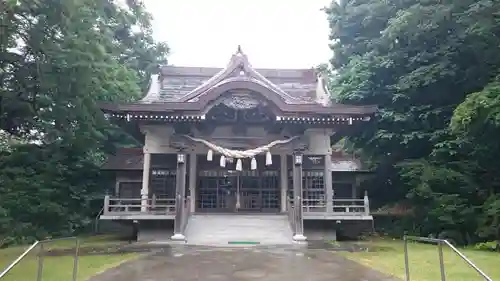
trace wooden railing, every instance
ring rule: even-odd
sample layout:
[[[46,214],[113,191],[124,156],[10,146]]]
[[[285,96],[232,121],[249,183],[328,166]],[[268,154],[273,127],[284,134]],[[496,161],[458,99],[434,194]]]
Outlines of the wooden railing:
[[[174,198],[171,199],[167,198],[157,198],[153,196],[153,198],[142,200],[144,199],[138,198],[113,198],[109,196],[105,196],[105,200],[104,204],[103,215],[135,215],[139,214],[160,215],[174,215],[176,203]]]
[[[329,204],[323,199],[303,199],[303,210],[305,214],[312,213],[331,213],[345,215],[369,215],[369,202],[368,197],[366,194],[363,199],[332,199],[331,209],[328,208]]]
[[[183,224],[178,226],[184,229],[190,214],[190,197],[186,198],[183,206],[183,210],[177,213],[176,210],[176,205],[179,205],[175,198],[152,198],[144,200],[137,198],[113,198],[106,195],[102,215],[137,215],[141,214],[156,215],[177,215]],[[304,215],[322,213],[329,213],[343,215],[369,215],[369,201],[366,194],[363,199],[333,199],[330,204],[323,199],[302,199],[302,210]],[[297,209],[293,213],[289,212],[294,208],[293,200],[289,198],[286,202],[290,224],[298,220],[289,216],[297,216]],[[297,225],[292,225],[292,228],[297,227]]]

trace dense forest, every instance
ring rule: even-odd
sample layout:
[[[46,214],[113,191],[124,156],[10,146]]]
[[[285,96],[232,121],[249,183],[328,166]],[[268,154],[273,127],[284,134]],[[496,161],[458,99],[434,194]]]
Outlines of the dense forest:
[[[328,67],[332,97],[339,102],[362,105],[375,104],[379,106],[376,120],[345,141],[347,148],[367,159],[375,173],[368,186],[374,209],[397,207],[406,210],[391,230],[396,236],[406,231],[413,234],[451,237],[458,242],[500,241],[500,153],[500,66],[500,2],[493,0],[451,0],[441,1],[407,0],[335,0],[325,9],[330,27],[332,58]],[[138,0],[128,0],[118,6],[113,0],[50,0],[28,1],[0,0],[0,246],[50,236],[70,235],[85,230],[101,207],[105,178],[98,170],[104,158],[118,147],[132,145],[134,141],[105,119],[96,104],[100,101],[129,101],[139,98],[147,85],[149,75],[157,71],[157,64],[166,64],[167,44],[153,41],[150,16]]]
[[[342,0],[333,2],[326,10],[331,30],[330,36],[332,49],[330,89],[339,102],[362,105],[377,104],[380,108],[375,122],[349,138],[350,148],[367,159],[376,173],[368,188],[376,207],[392,206],[396,209],[405,211],[398,230],[415,234],[453,237],[457,242],[470,243],[483,240],[500,240],[500,111],[500,2],[493,0],[452,0],[440,1],[408,0]]]
[[[102,206],[103,178],[99,170],[105,155],[114,151],[115,147],[133,144],[119,129],[108,123],[96,105],[97,101],[124,101],[137,99],[146,87],[151,73],[157,71],[159,63],[166,63],[167,47],[164,43],[156,42],[152,39],[151,17],[139,1],[129,0],[117,6],[113,0],[56,0],[22,1],[1,0],[0,15],[0,127],[0,245],[52,236],[68,235],[85,228]]]

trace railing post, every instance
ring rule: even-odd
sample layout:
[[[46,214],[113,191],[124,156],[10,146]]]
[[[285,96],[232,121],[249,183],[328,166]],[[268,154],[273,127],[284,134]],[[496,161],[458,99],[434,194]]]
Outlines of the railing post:
[[[364,196],[364,201],[365,215],[369,215],[370,213],[370,209],[368,195],[368,191],[365,191]]]
[[[156,194],[153,194],[152,197],[151,205],[151,209],[152,209],[154,210],[156,206]]]
[[[186,176],[186,155],[182,153],[177,154],[177,160],[176,183],[176,200],[175,213],[174,230],[174,234],[171,238],[172,240],[181,241],[185,241],[185,236],[182,229],[182,222],[184,210],[184,204]]]
[[[410,273],[409,266],[408,249],[408,239],[406,235],[405,235],[403,239],[404,241],[404,253],[405,271],[405,279],[406,281],[410,281]]]
[[[328,154],[324,156],[324,165],[325,163],[324,172],[324,183],[326,191],[325,190],[326,200],[325,205],[326,211],[325,209],[326,213],[333,213],[334,208],[333,207],[333,200],[334,196],[333,192],[332,175],[331,167],[332,165],[331,153],[328,153]]]
[[[110,197],[109,195],[105,195],[104,200],[103,214],[106,215],[109,213]]]
[[[438,246],[439,260],[440,265],[441,281],[446,281],[445,270],[444,265],[443,248],[443,244],[440,240],[440,242],[438,242]]]
[[[183,204],[180,202],[183,200],[180,194],[177,194],[175,204],[175,210],[174,231],[174,235],[170,238],[173,240],[184,240],[185,238],[183,234],[181,232],[182,224]]]
[[[296,214],[296,232],[294,236],[293,235],[293,240],[299,242],[308,240],[304,235],[303,228],[303,205],[302,197],[303,189],[302,184],[303,177],[302,172],[302,166],[303,156],[301,151],[297,151],[294,155],[293,174],[293,187],[295,198],[294,202],[294,206]]]
[[[295,200],[294,206],[295,218],[295,230],[294,240],[299,241],[305,241],[306,237],[304,236],[303,221],[303,207],[302,200],[301,196],[297,196]]]
[[[44,243],[40,243],[39,253],[38,258],[38,266],[36,279],[37,281],[41,281],[42,279],[43,273],[44,255]]]
[[[78,238],[76,238],[75,241],[75,245],[74,262],[74,266],[73,270],[72,281],[76,281],[77,279],[78,271],[79,253],[80,243]]]
[[[149,189],[149,185],[151,163],[151,154],[147,149],[145,146],[143,149],[144,153],[143,160],[143,174],[142,179],[141,200],[141,212],[147,212],[148,210]]]

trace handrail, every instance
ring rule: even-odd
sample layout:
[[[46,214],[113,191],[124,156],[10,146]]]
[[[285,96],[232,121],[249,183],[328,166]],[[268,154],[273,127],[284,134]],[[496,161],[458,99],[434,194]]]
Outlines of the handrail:
[[[302,199],[303,209],[304,213],[309,214],[325,213],[330,214],[357,215],[370,215],[370,210],[369,199],[366,191],[363,198],[358,198],[330,199],[318,198],[312,199],[306,198]]]
[[[175,214],[175,211],[177,203],[177,198],[157,198],[154,195],[153,198],[144,199],[138,198],[125,198],[113,197],[106,195],[104,199],[104,208],[103,215],[118,215],[123,214],[140,215],[144,214],[153,215],[157,214],[160,215]]]
[[[440,268],[441,276],[441,280],[446,281],[444,262],[442,244],[446,245],[449,247],[461,258],[487,281],[494,281],[488,276],[463,254],[454,246],[448,241],[444,239],[429,238],[425,237],[407,236],[406,235],[403,237],[404,243],[404,251],[405,267],[406,281],[410,281],[409,265],[408,256],[408,241],[413,240],[411,241],[423,242],[434,243],[438,245],[438,249]]]
[[[42,279],[44,260],[44,244],[56,241],[65,240],[70,240],[75,239],[75,249],[73,266],[72,281],[76,281],[77,277],[78,270],[79,252],[80,243],[78,237],[65,237],[61,238],[51,239],[36,241],[26,250],[19,256],[0,273],[0,280],[7,274],[22,260],[33,250],[39,245],[40,247],[40,251],[38,255],[38,265],[36,279],[37,281],[41,281]]]
[[[99,219],[100,215],[104,212],[104,206],[103,206],[95,218],[94,227],[94,233],[96,234],[98,233],[99,223]]]
[[[4,277],[9,271],[13,268],[29,253],[40,243],[40,241],[36,241],[15,260],[0,273],[0,278]]]

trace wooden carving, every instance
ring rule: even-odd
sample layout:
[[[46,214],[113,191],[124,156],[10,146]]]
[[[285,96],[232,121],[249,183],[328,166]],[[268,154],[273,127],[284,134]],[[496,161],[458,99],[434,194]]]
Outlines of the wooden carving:
[[[256,108],[260,103],[260,101],[246,94],[235,94],[237,93],[224,97],[220,102],[230,108],[237,110],[245,109],[249,109]]]

